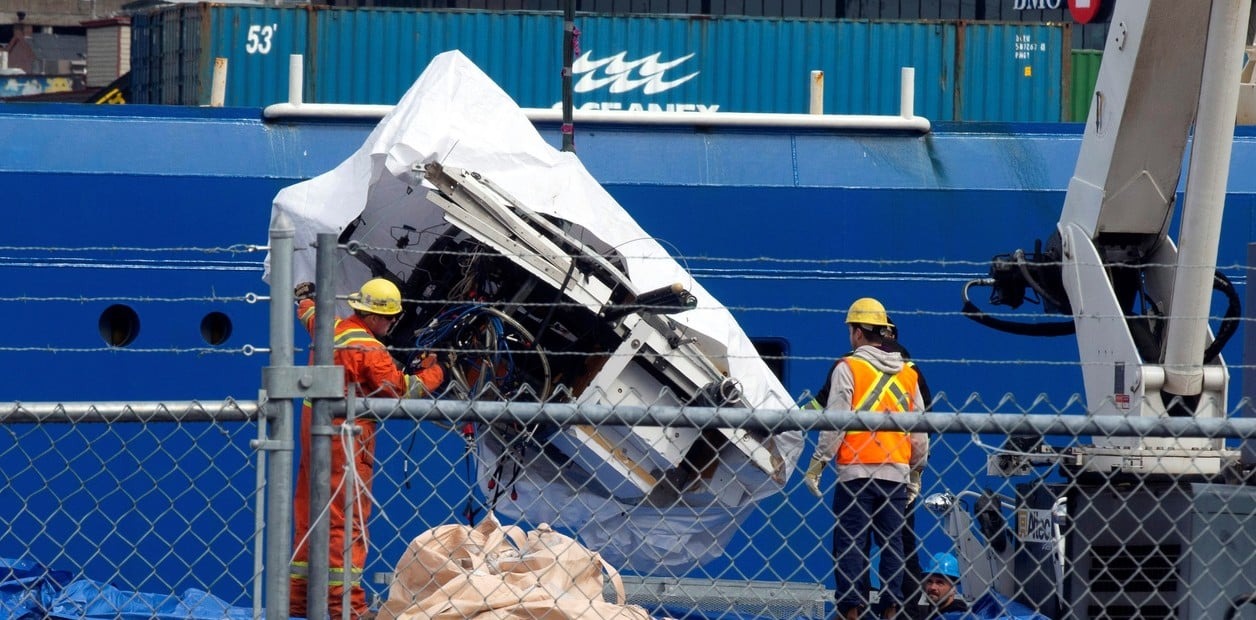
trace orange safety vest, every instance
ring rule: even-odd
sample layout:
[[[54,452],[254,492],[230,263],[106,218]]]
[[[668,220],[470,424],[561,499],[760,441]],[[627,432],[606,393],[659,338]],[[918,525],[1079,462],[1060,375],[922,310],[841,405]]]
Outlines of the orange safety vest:
[[[893,413],[915,410],[913,399],[918,387],[918,374],[913,365],[908,364],[897,374],[884,373],[867,361],[853,356],[841,358],[851,371],[853,378],[852,402],[854,410]],[[847,431],[839,447],[837,458],[839,465],[856,464],[910,464],[911,444],[907,433],[895,431]]]
[[[350,383],[358,384],[359,396],[376,397],[404,397],[430,394],[438,388],[444,379],[443,369],[436,365],[425,367],[414,375],[405,374],[398,368],[385,347],[367,328],[358,316],[353,315],[345,318],[337,318],[334,325],[334,363],[345,368],[346,389]],[[314,327],[314,304],[312,300],[303,300],[298,308],[300,320],[312,335]]]

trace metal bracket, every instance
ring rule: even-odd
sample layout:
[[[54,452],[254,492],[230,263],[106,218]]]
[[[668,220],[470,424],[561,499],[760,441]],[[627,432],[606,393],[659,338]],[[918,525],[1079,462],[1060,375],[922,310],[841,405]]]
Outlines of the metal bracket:
[[[294,442],[289,441],[252,439],[249,443],[250,448],[260,451],[277,452],[282,451],[293,452],[295,448]]]
[[[263,367],[263,383],[271,399],[310,398],[344,398],[344,368],[338,365],[323,366]]]

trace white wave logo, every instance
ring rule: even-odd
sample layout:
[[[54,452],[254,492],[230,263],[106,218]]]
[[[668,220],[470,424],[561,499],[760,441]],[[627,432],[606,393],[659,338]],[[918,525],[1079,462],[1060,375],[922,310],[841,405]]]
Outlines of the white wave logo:
[[[659,63],[661,52],[636,60],[625,60],[626,52],[621,52],[611,57],[594,60],[590,60],[590,52],[586,52],[573,62],[573,74],[582,76],[573,89],[578,93],[587,93],[609,85],[609,93],[624,93],[640,88],[644,94],[651,95],[667,91],[688,81],[697,76],[699,71],[673,80],[664,79],[665,72],[685,62],[695,55],[691,53],[678,59]],[[602,69],[603,77],[594,77],[598,69]],[[634,69],[638,77],[633,77]]]

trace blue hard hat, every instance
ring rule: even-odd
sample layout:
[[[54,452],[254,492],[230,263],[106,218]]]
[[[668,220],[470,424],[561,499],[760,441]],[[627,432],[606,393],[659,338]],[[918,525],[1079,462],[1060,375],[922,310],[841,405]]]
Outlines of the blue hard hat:
[[[924,571],[926,575],[935,574],[945,576],[957,581],[960,577],[958,562],[955,556],[949,553],[935,553],[932,558],[926,570]]]

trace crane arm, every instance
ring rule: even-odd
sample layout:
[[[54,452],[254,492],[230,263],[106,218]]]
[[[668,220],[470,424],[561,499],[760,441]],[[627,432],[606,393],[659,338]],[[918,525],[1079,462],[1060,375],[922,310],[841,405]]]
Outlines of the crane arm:
[[[1116,5],[1075,172],[1070,181],[1060,219],[1045,252],[1016,252],[997,259],[991,270],[992,302],[1018,306],[1027,287],[1036,291],[1047,309],[1072,315],[1090,415],[1139,416],[1190,415],[1201,417],[1224,417],[1228,374],[1221,356],[1204,359],[1212,337],[1208,321],[1239,92],[1239,77],[1251,0],[1121,0]],[[1227,456],[1219,439],[1096,438],[1088,467],[1098,470],[1122,469],[1158,473],[1206,473],[1217,470]],[[1188,147],[1187,179],[1177,245],[1168,235]]]

